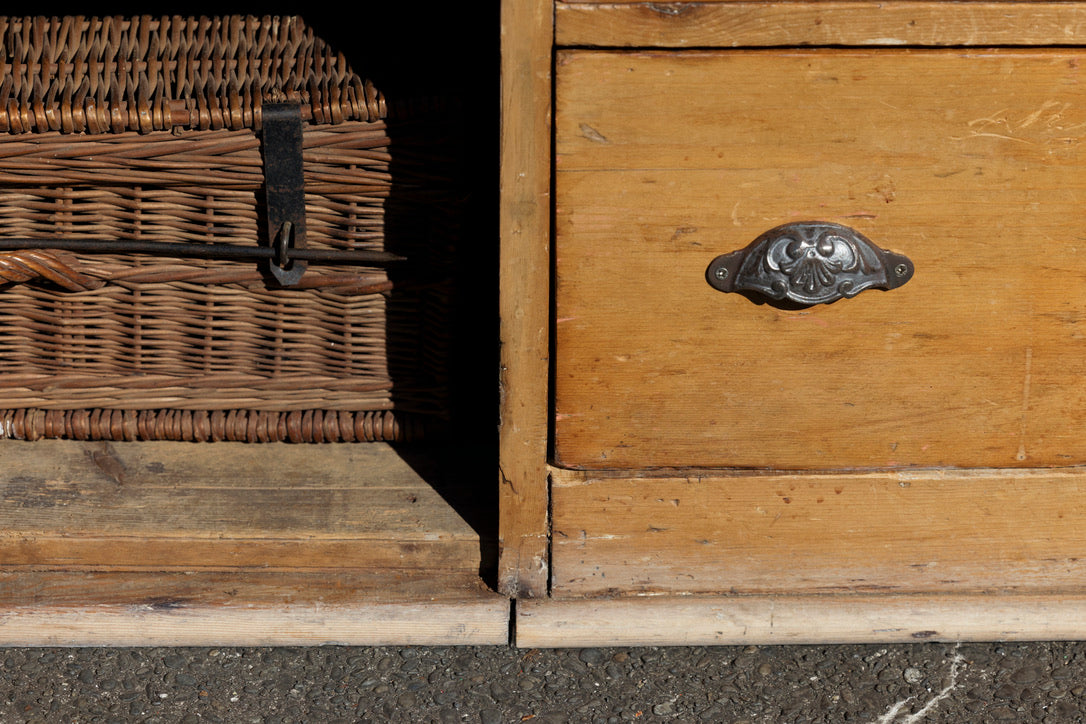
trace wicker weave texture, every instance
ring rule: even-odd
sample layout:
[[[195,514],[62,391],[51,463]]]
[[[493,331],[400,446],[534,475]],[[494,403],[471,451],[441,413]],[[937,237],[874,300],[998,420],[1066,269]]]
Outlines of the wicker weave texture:
[[[36,440],[46,438],[62,438],[84,440],[167,440],[189,442],[215,442],[219,441],[321,443],[342,442],[409,441],[421,437],[418,417],[389,412],[335,412],[312,410],[283,413],[241,410],[221,411],[129,411],[95,409],[69,411],[28,409],[0,410],[0,439]]]
[[[22,436],[88,436],[93,439],[151,439],[233,439],[244,428],[252,441],[400,439],[445,416],[451,280],[441,271],[451,265],[461,191],[455,185],[454,133],[439,107],[386,117],[385,99],[300,21],[292,18],[0,18],[0,155],[0,237],[128,240],[266,246],[260,107],[265,100],[298,100],[306,120],[303,141],[307,247],[392,252],[408,257],[423,274],[354,265],[310,266],[298,288],[282,289],[254,262],[46,251],[0,252],[0,306],[0,409],[0,420]],[[298,433],[305,414],[325,421],[320,435]],[[211,431],[212,420],[241,419],[247,423]],[[354,429],[347,415],[360,420],[357,434],[334,433],[333,425]]]
[[[89,18],[0,17],[0,130],[15,133],[58,131],[69,133],[147,132],[181,127],[201,130],[259,128],[262,101],[301,101],[304,115],[318,123],[375,120],[384,115],[383,99],[373,87],[352,72],[343,56],[335,52],[297,18],[231,16],[218,18],[165,17]]]

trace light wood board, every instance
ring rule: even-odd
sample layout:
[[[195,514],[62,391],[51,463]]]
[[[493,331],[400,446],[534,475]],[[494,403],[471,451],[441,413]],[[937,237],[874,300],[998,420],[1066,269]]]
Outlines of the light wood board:
[[[500,500],[498,589],[513,597],[545,596],[547,577],[547,485],[546,462],[548,419],[550,256],[550,216],[551,80],[553,9],[552,0],[503,0],[501,7],[501,116],[500,223],[501,243],[500,278],[500,337],[501,341],[499,475]]]
[[[488,589],[481,577],[487,544],[445,498],[455,480],[471,474],[438,460],[439,448],[397,448],[381,444],[336,445],[139,443],[4,440],[0,450],[0,645],[135,645],[500,644],[508,637],[508,599]]]
[[[1077,640],[1086,637],[1086,596],[1057,594],[1042,596],[900,596],[878,595],[711,597],[671,597],[560,601],[525,601],[516,608],[516,645],[523,647],[613,646],[643,646],[846,643],[915,643],[929,641],[992,641]]]
[[[245,574],[95,573],[0,573],[0,646],[228,646],[399,645],[503,645],[508,641],[509,602],[468,576],[432,575],[420,576],[342,572],[334,576],[319,574],[280,574],[254,571]]]
[[[1028,467],[1086,463],[1086,393],[1079,382],[1086,374],[1086,239],[1081,232],[1082,198],[1086,198],[1086,109],[1078,85],[1086,55],[1076,51],[866,51],[660,52],[563,51],[557,61],[555,462],[572,468],[708,467],[821,469],[923,466]],[[710,288],[703,276],[714,256],[742,248],[774,225],[801,220],[835,221],[856,228],[878,245],[910,256],[917,274],[905,287],[800,310],[777,308]]]
[[[1073,591],[1086,592],[1086,498],[1086,474],[1077,469],[1064,471],[928,471],[809,475],[729,475],[720,472],[633,478],[554,470],[553,475],[553,596],[561,597],[639,594],[733,593],[750,594],[890,592]]]
[[[756,2],[734,0],[678,3],[657,3],[611,0],[604,2],[556,2],[556,43],[561,46],[682,47],[733,47],[830,45],[901,46],[1077,45],[1086,42],[1086,7],[1082,3],[1033,1],[1019,2],[964,2],[896,0],[892,2],[868,2],[852,0]]]

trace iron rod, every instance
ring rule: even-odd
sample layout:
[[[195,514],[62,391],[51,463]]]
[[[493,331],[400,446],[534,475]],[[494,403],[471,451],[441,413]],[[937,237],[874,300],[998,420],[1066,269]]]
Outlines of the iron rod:
[[[205,244],[127,240],[89,239],[0,238],[0,250],[45,249],[54,249],[95,253],[124,253],[166,256],[240,260],[277,258],[277,251],[269,247],[254,247],[229,244]],[[405,257],[386,252],[361,250],[305,249],[289,248],[289,258],[317,262],[383,265],[406,261]]]

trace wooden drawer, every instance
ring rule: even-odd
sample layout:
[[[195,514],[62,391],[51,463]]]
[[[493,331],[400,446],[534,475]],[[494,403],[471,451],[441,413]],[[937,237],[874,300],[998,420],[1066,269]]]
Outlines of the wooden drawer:
[[[1084,417],[1086,237],[1081,230],[1086,109],[1080,102],[1080,51],[974,51],[817,50],[665,53],[563,52],[557,61],[555,462],[563,467],[619,469],[673,467],[812,469],[1063,466],[1086,461],[1086,438],[1078,433]],[[915,278],[900,288],[798,309],[715,290],[705,281],[706,266],[719,254],[740,249],[772,226],[806,220],[832,221],[858,230],[877,244],[905,254],[915,263]]]
[[[1080,226],[1086,108],[1075,102],[1081,53],[1071,50],[827,50],[632,53],[576,50],[557,55],[553,544],[553,589],[559,596],[627,592],[742,593],[885,589],[908,592],[1069,584],[1081,574],[1075,561],[1086,549],[1074,500],[1086,447],[1077,431],[1084,418],[1083,376],[1086,260]],[[769,228],[806,219],[844,224],[913,260],[916,276],[900,288],[799,308],[754,295],[721,294],[706,282],[706,268],[717,255],[742,248]],[[1033,557],[1039,553],[1061,565],[1050,572]]]

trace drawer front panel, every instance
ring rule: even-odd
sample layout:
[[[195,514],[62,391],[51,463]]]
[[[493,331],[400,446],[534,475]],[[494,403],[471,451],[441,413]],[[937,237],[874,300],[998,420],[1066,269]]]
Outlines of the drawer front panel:
[[[1079,429],[1086,411],[1086,279],[1085,170],[1086,100],[1080,82],[1086,55],[1070,51],[820,51],[637,53],[571,51],[559,55],[557,77],[555,463],[573,468],[728,467],[823,469],[913,466],[1059,466],[1086,463],[1086,437]],[[803,309],[786,308],[712,290],[703,277],[709,262],[782,223],[806,220],[839,222],[915,262],[916,275],[906,286]]]

